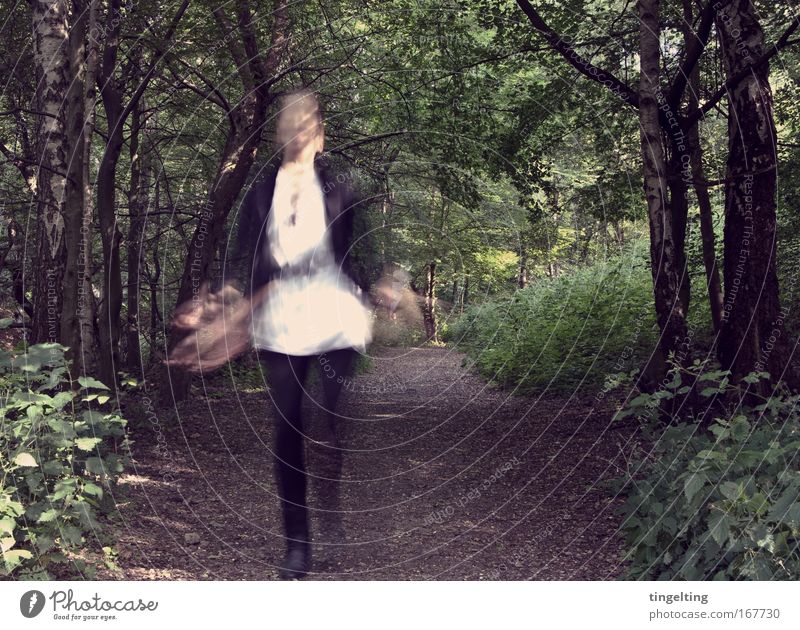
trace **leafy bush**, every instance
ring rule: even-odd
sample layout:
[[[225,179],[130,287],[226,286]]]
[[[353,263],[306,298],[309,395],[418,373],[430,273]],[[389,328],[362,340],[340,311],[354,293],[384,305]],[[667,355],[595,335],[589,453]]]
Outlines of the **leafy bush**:
[[[628,256],[588,267],[575,273],[552,279],[542,279],[517,293],[510,299],[490,302],[467,309],[462,317],[452,324],[449,337],[473,359],[479,372],[502,386],[518,386],[522,390],[572,391],[581,383],[599,388],[608,373],[636,365],[648,357],[655,343],[652,285],[649,269],[639,257]]]
[[[97,515],[114,507],[109,491],[125,465],[130,444],[125,431],[126,421],[116,413],[98,411],[110,401],[106,385],[87,376],[72,382],[64,358],[65,347],[52,343],[31,346],[26,353],[16,357],[0,356],[0,468],[0,548],[2,552],[0,575],[24,579],[50,579],[55,568],[71,561],[89,576],[93,575],[93,567],[73,554],[85,544],[89,530],[96,538],[99,526]]]
[[[699,423],[699,415],[667,427],[656,417],[644,426],[653,450],[637,461],[619,483],[627,498],[622,510],[631,563],[628,577],[640,579],[724,579],[800,579],[800,427],[797,406],[800,396],[791,394],[781,386],[772,397],[753,407],[721,404],[712,421]],[[728,383],[728,371],[703,372],[704,365],[697,363],[685,371],[673,366],[671,383],[654,394],[640,394],[617,416],[621,417],[660,408],[659,401],[687,394],[686,376],[702,388],[698,396],[710,400],[733,399],[737,389]],[[769,376],[763,372],[747,375],[748,384]]]
[[[601,389],[610,374],[641,367],[651,355],[658,339],[653,302],[652,281],[645,241],[636,241],[620,256],[553,279],[545,278],[519,291],[511,298],[473,306],[451,325],[448,337],[474,360],[475,367],[483,375],[504,387],[517,386],[522,391],[573,392],[578,385],[590,389]],[[711,336],[708,300],[702,297],[705,283],[695,282],[693,286],[696,293],[688,324],[694,332],[693,341],[699,353],[710,345]]]

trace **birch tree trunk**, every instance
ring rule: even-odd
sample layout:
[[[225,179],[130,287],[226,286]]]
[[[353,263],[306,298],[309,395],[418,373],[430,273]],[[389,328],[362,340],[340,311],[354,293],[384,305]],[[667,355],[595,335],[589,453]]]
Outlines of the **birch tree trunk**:
[[[69,157],[64,105],[69,87],[69,33],[67,0],[34,0],[32,4],[33,52],[37,83],[37,126],[36,139],[38,164],[37,181],[38,252],[34,288],[34,306],[33,337],[36,342],[61,342],[61,315],[63,307],[62,287],[67,259],[64,212],[65,208],[66,178]]]
[[[641,146],[643,161],[644,187],[649,217],[651,269],[653,278],[656,314],[661,332],[660,347],[665,358],[672,352],[678,353],[680,348],[687,342],[684,300],[680,298],[681,286],[681,257],[675,242],[675,228],[669,200],[666,176],[667,172],[662,131],[659,115],[659,100],[663,100],[660,84],[660,47],[659,0],[639,0],[641,73],[638,92]]]
[[[435,261],[430,261],[427,267],[426,282],[426,289],[423,312],[423,318],[427,341],[437,341],[437,335],[435,315],[435,309],[436,299],[435,295],[436,275],[435,276],[436,265]]]
[[[726,73],[730,78],[749,68],[744,78],[728,91],[729,115],[729,147],[725,192],[724,263],[725,297],[719,347],[719,358],[724,369],[730,369],[734,382],[754,370],[769,372],[773,383],[782,378],[796,386],[798,376],[792,372],[784,373],[788,366],[788,339],[783,322],[785,314],[780,308],[778,281],[776,271],[776,194],[777,174],[776,137],[768,63],[753,64],[765,53],[764,35],[751,0],[733,0],[717,14],[717,26],[721,43]],[[760,394],[769,394],[769,387],[762,382]]]

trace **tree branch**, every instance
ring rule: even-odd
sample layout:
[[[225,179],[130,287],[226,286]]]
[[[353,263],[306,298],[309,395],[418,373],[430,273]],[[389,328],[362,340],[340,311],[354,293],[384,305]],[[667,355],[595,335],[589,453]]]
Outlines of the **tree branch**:
[[[517,0],[517,3],[526,15],[533,26],[562,57],[582,74],[588,78],[606,87],[615,94],[624,102],[638,109],[638,95],[628,86],[611,73],[596,66],[581,56],[564,38],[560,36],[548,26],[528,0]]]
[[[142,79],[120,115],[120,120],[125,121],[130,113],[136,106],[144,93],[152,77],[159,62],[167,51],[159,48],[154,55],[143,78]],[[184,14],[188,7],[190,0],[183,0],[162,38],[164,42],[169,42],[172,38]]]
[[[358,147],[367,144],[380,141],[387,138],[403,135],[409,132],[405,130],[399,130],[397,131],[385,133],[350,142],[330,150],[326,152],[328,153],[343,154],[344,151]]]
[[[690,124],[694,123],[715,107],[717,103],[755,69],[767,62],[781,50],[799,41],[789,39],[800,25],[800,15],[798,15],[776,43],[769,51],[765,53],[757,60],[734,75],[729,78],[702,106],[685,117],[685,121]]]
[[[667,97],[667,101],[676,112],[690,76],[706,47],[716,15],[717,9],[728,2],[719,3],[714,0],[710,0],[702,11],[700,24],[693,40],[686,50],[684,58],[678,70]]]

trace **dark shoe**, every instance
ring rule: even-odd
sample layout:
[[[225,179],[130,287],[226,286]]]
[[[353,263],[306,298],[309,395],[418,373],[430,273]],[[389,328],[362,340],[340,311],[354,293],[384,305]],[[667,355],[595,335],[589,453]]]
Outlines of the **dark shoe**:
[[[310,568],[310,544],[306,542],[302,542],[290,541],[288,548],[283,564],[279,569],[279,577],[283,580],[299,580],[306,576]]]

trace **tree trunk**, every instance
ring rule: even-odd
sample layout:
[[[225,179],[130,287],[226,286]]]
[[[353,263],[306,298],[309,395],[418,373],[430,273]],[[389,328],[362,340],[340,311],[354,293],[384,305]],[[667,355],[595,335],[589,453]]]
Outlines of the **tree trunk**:
[[[714,333],[719,333],[722,319],[723,298],[716,255],[715,235],[713,225],[713,212],[703,165],[703,155],[698,123],[693,121],[687,128],[687,137],[690,155],[691,172],[695,194],[698,202],[701,234],[702,253],[707,282],[707,290]],[[700,75],[700,67],[696,64],[690,74],[688,82],[688,116],[693,114],[699,109]],[[687,51],[696,35],[692,28],[694,11],[692,0],[683,0],[684,18],[683,27],[684,33],[684,46]]]
[[[773,384],[784,377],[795,388],[799,381],[789,365],[788,338],[783,323],[785,313],[781,311],[776,266],[776,185],[777,179],[776,132],[774,121],[768,62],[751,68],[745,77],[728,92],[729,112],[729,152],[727,164],[725,195],[724,258],[725,301],[718,353],[723,369],[730,369],[734,383],[753,370],[770,372]],[[730,77],[749,67],[765,52],[764,35],[750,0],[734,0],[717,14],[717,25],[723,51],[726,74]],[[767,395],[770,387],[763,383],[758,394]]]
[[[680,302],[681,311],[685,314],[689,313],[690,291],[690,285],[685,248],[688,217],[688,186],[691,180],[691,169],[687,167],[690,155],[686,137],[682,129],[665,131],[669,138],[670,158],[667,163],[669,199],[669,213],[672,219],[672,230],[674,249],[675,265],[678,271],[679,281],[678,298]]]
[[[96,19],[96,0],[74,0],[73,7],[74,22],[70,29],[70,87],[67,99],[67,137],[70,150],[69,170],[66,185],[66,204],[64,212],[66,249],[66,264],[63,288],[63,307],[61,327],[62,343],[70,347],[69,357],[71,361],[73,375],[95,372],[95,354],[93,330],[94,297],[91,288],[91,250],[92,246],[91,211],[91,188],[89,180],[89,164],[94,104],[93,98],[96,63],[93,38],[86,38]]]
[[[543,228],[545,232],[546,243],[545,243],[547,259],[547,270],[549,278],[555,278],[557,275],[557,267],[553,260],[552,254],[553,246],[550,236],[550,226],[545,218],[543,222]],[[554,184],[552,190],[551,204],[555,238],[558,238],[559,230],[558,226],[560,209],[559,206],[560,200],[558,188]]]
[[[120,263],[120,245],[121,237],[116,218],[116,167],[123,144],[122,126],[119,120],[120,107],[117,99],[107,102],[104,96],[105,109],[110,131],[108,140],[97,178],[97,202],[103,253],[103,279],[101,308],[98,314],[100,338],[100,380],[113,388],[116,381],[116,370],[119,365],[120,315],[122,303],[122,283]]]
[[[83,211],[79,263],[78,314],[80,333],[81,362],[86,372],[96,373],[98,362],[98,347],[95,323],[96,303],[92,280],[94,236],[93,213],[94,204],[90,173],[91,148],[95,122],[96,94],[96,85],[98,66],[98,41],[91,35],[96,29],[99,0],[89,0],[89,17],[86,62],[86,72],[84,84],[84,124],[81,149],[82,153]]]
[[[702,249],[702,253],[706,275],[711,316],[714,332],[719,334],[721,326],[723,309],[723,296],[716,256],[716,241],[713,224],[713,210],[704,171],[702,149],[698,128],[695,123],[689,130],[688,139],[690,145],[692,176],[699,209]],[[693,98],[689,108],[696,108],[697,100]],[[692,81],[692,91],[699,82]]]
[[[427,267],[427,276],[426,289],[423,312],[423,318],[426,336],[426,341],[437,341],[437,335],[435,315],[435,301],[436,303],[435,291],[436,275],[435,277],[436,263],[432,260]]]
[[[147,148],[142,146],[141,137],[144,130],[143,111],[143,98],[133,112],[131,118],[131,132],[129,141],[131,165],[131,175],[128,204],[130,219],[130,225],[127,243],[127,305],[126,353],[125,362],[127,370],[135,374],[142,373],[142,364],[140,342],[139,296],[141,283],[141,266],[143,247],[144,224],[146,220],[149,184],[148,174],[149,170],[145,152]]]
[[[265,59],[260,54],[247,1],[237,4],[237,26],[242,42],[231,38],[232,30],[220,8],[214,11],[234,61],[238,66],[245,94],[229,116],[231,124],[213,182],[211,186],[208,200],[190,243],[176,303],[181,304],[189,300],[210,277],[210,268],[229,213],[245,182],[258,150],[269,104],[274,98],[267,79],[277,71],[286,46],[288,25],[287,0],[275,0],[270,50]],[[188,399],[191,382],[191,373],[174,368],[164,382],[170,388],[160,393],[161,404]],[[171,330],[167,344],[168,352],[182,339],[183,333]],[[240,44],[247,58],[242,58]]]
[[[393,193],[390,187],[388,165],[385,165],[383,172],[383,199],[381,211],[381,268],[383,269],[388,263],[387,245],[391,228],[389,222],[392,213],[393,199]]]
[[[638,5],[640,32],[641,72],[639,87],[639,102],[640,132],[643,161],[644,186],[649,218],[651,267],[654,285],[655,308],[661,333],[660,346],[664,356],[668,357],[671,352],[677,354],[681,346],[686,343],[686,313],[680,296],[681,286],[681,273],[680,256],[675,244],[675,228],[668,198],[666,165],[659,113],[659,100],[663,98],[660,87],[659,0],[639,0]]]
[[[64,209],[69,155],[64,107],[69,87],[69,37],[67,0],[33,0],[32,5],[33,37],[33,51],[37,84],[36,102],[38,111],[36,140],[39,165],[37,176],[38,251],[34,292],[34,306],[33,337],[36,342],[61,342],[61,316],[63,308],[63,285],[67,256]]]
[[[152,245],[151,254],[153,265],[152,273],[144,262],[144,270],[147,277],[150,293],[150,328],[149,332],[150,348],[150,364],[160,357],[158,340],[159,334],[163,329],[161,315],[158,308],[159,283],[161,275],[161,268],[158,253],[158,239],[155,239]],[[160,193],[161,177],[156,173],[153,200],[154,208],[156,212],[153,227],[155,235],[161,234]]]
[[[116,371],[119,364],[119,343],[121,331],[122,283],[120,263],[120,249],[121,235],[117,223],[115,199],[116,187],[116,169],[124,141],[123,131],[127,118],[137,106],[152,75],[156,64],[164,54],[166,47],[158,49],[127,104],[123,105],[123,90],[116,77],[118,52],[120,43],[121,0],[110,0],[105,31],[105,45],[101,70],[101,94],[108,124],[108,139],[98,173],[97,190],[97,203],[103,249],[103,274],[102,308],[99,314],[99,332],[101,352],[99,378],[114,389],[116,385]],[[163,37],[165,42],[171,39],[188,6],[189,0],[182,1]]]
[[[98,314],[100,354],[99,378],[114,389],[119,361],[120,314],[122,303],[122,282],[120,264],[120,248],[121,234],[117,226],[116,209],[116,168],[124,141],[122,94],[115,75],[121,23],[120,0],[110,0],[107,17],[100,90],[108,126],[107,142],[97,174],[97,203],[103,254],[103,282],[101,294],[101,308]]]
[[[615,238],[620,249],[624,246],[625,242],[625,238],[623,222],[621,220],[617,220],[613,222]]]

